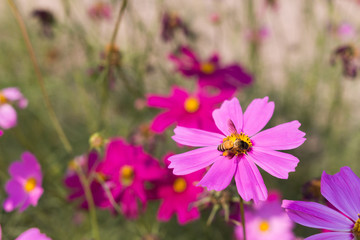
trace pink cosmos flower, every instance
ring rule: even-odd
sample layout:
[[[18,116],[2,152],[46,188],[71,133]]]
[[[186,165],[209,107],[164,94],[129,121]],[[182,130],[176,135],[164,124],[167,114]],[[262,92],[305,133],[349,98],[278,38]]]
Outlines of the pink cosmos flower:
[[[4,135],[3,134],[3,131],[1,129],[0,131],[0,136]]]
[[[157,217],[159,221],[169,221],[172,215],[176,213],[179,224],[185,224],[192,220],[198,219],[201,216],[197,207],[193,205],[197,199],[199,195],[203,192],[203,188],[195,186],[195,182],[199,182],[205,172],[201,170],[191,174],[179,177],[172,174],[173,171],[167,170],[167,174],[158,184],[156,190],[158,198],[162,199],[159,209]],[[168,154],[164,160],[166,167],[171,163],[167,159],[174,154]]]
[[[259,204],[254,206],[254,209],[250,209],[245,212],[246,225],[246,229],[247,239],[256,240],[280,240],[294,240],[295,236],[292,231],[294,224],[289,218],[286,213],[281,207],[281,197],[279,193],[275,192],[270,192],[269,195],[268,200]],[[243,239],[243,230],[241,226],[235,228],[235,233],[238,240]]]
[[[92,151],[87,155],[83,155],[76,158],[70,162],[67,173],[65,178],[64,183],[71,191],[71,193],[68,197],[69,201],[80,200],[80,206],[86,209],[88,208],[88,204],[85,198],[85,193],[81,182],[76,170],[76,168],[81,168],[81,169],[90,182],[90,187],[93,197],[95,205],[100,207],[104,207],[109,205],[107,197],[101,184],[97,178],[102,178],[105,183],[106,177],[98,170],[101,169],[101,165],[98,153],[96,151]]]
[[[338,37],[344,40],[347,40],[352,38],[356,35],[356,31],[354,27],[350,24],[345,22],[339,25],[337,29],[337,33]]]
[[[23,233],[17,238],[15,240],[46,240],[50,240],[52,239],[46,236],[46,235],[41,233],[39,229],[35,228],[30,228],[32,229],[29,229]]]
[[[222,91],[216,96],[210,95],[205,89],[201,88],[194,93],[190,93],[179,87],[173,87],[171,95],[167,97],[151,94],[147,96],[147,106],[167,109],[168,110],[158,115],[151,123],[151,129],[157,133],[161,133],[174,123],[176,123],[180,126],[197,128],[212,131],[216,131],[217,129],[211,115],[212,111],[222,102],[229,97],[229,93]]]
[[[18,88],[13,87],[9,87],[11,88],[7,88],[0,90],[0,128],[7,129],[14,127],[17,123],[17,114],[15,110],[12,105],[13,103],[17,103],[20,108],[24,108],[27,106],[28,102],[26,98],[24,98],[20,91],[19,92]]]
[[[266,130],[261,131],[271,118],[274,110],[274,102],[268,102],[268,97],[261,99],[256,99],[251,102],[244,114],[243,113],[238,99],[234,98],[232,100],[224,102],[221,107],[213,112],[213,116],[216,125],[223,134],[214,133],[192,128],[178,127],[174,130],[175,134],[172,138],[178,143],[189,146],[198,147],[202,147],[195,150],[173,156],[169,158],[170,162],[169,168],[173,168],[174,175],[185,175],[202,169],[212,164],[210,169],[198,184],[201,186],[206,187],[210,190],[220,191],[226,188],[230,183],[234,175],[238,192],[243,199],[247,201],[253,199],[256,203],[260,200],[267,200],[267,190],[256,164],[270,174],[281,179],[287,179],[289,172],[294,171],[299,161],[295,156],[276,150],[287,150],[295,148],[301,145],[305,140],[304,133],[299,130],[300,124],[298,121],[288,122]]]
[[[52,239],[46,236],[46,235],[41,233],[39,229],[35,228],[30,228],[32,229],[29,229],[23,233],[17,238],[14,240],[50,240]],[[2,235],[1,226],[0,224],[0,240],[2,239]]]
[[[236,90],[237,87],[242,87],[251,84],[252,80],[252,76],[245,71],[240,65],[235,63],[227,66],[220,66],[220,59],[218,54],[214,54],[208,59],[204,61],[201,61],[190,48],[185,47],[181,47],[180,52],[177,56],[173,54],[169,56],[170,60],[173,61],[177,68],[177,70],[187,77],[197,77],[199,82],[200,86],[212,86],[221,89]]]
[[[321,182],[321,194],[332,204],[333,208],[328,207],[314,202],[307,202],[299,201],[283,200],[282,208],[285,208],[290,218],[294,221],[300,224],[308,227],[329,230],[331,232],[320,233],[307,238],[304,240],[353,240],[360,239],[360,193],[360,178],[356,176],[354,172],[348,167],[342,167],[339,173],[333,175],[329,175],[323,172]]]
[[[115,138],[110,141],[106,148],[105,159],[102,166],[102,172],[108,177],[111,192],[116,202],[120,203],[120,206],[125,216],[129,218],[133,218],[137,217],[139,213],[138,204],[138,199],[141,203],[143,209],[146,206],[147,200],[144,183],[147,181],[160,179],[164,175],[164,170],[160,169],[158,162],[153,158],[145,153],[144,152],[141,147],[129,145],[119,138]]]
[[[99,1],[90,7],[88,11],[89,16],[93,19],[102,20],[100,19],[111,20],[112,16],[112,12],[111,5],[107,4],[103,2]]]
[[[22,161],[16,161],[11,164],[9,168],[9,174],[11,175],[12,179],[8,181],[5,186],[5,189],[9,196],[3,203],[3,207],[6,212],[10,212],[19,207],[19,211],[22,212],[30,205],[36,206],[43,192],[42,183],[42,174],[40,165],[34,155],[28,152],[24,152],[21,156]]]

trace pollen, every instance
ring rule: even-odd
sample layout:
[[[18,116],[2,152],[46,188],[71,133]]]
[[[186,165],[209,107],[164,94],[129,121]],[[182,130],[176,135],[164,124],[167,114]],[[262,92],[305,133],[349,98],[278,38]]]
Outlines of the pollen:
[[[134,177],[134,169],[133,167],[128,165],[124,165],[120,170],[120,182],[125,186],[129,186],[133,183]]]
[[[31,177],[32,178],[27,179],[24,186],[24,190],[28,193],[29,193],[35,189],[37,183],[36,179]]]
[[[215,66],[214,64],[209,62],[204,62],[206,63],[202,63],[200,67],[201,71],[206,74],[212,74],[215,70]]]
[[[189,97],[185,100],[184,105],[184,107],[187,112],[192,113],[196,112],[199,109],[200,103],[198,99],[194,97]]]
[[[173,188],[175,192],[180,193],[184,192],[186,190],[187,186],[187,184],[184,178],[178,177],[180,178],[176,178],[173,184]]]
[[[233,143],[233,147],[230,151],[232,155],[236,155],[235,156],[242,154],[245,154],[251,149],[252,145],[252,143],[249,137],[245,134],[241,132],[242,133],[233,133],[229,136],[223,139],[223,143],[230,141]],[[229,154],[228,150],[223,153],[223,156],[228,156]]]
[[[262,221],[259,226],[259,230],[262,232],[265,232],[269,230],[270,226],[268,222],[269,221]]]
[[[360,240],[360,214],[358,214],[358,218],[359,217],[355,223],[353,228],[352,231],[352,232],[354,236],[357,240]]]
[[[0,105],[3,104],[7,103],[8,101],[8,100],[4,95],[4,94],[0,92]]]

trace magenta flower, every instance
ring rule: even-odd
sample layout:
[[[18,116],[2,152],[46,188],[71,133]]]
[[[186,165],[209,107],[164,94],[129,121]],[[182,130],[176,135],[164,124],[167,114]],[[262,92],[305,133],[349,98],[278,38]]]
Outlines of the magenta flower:
[[[157,95],[147,95],[147,104],[151,107],[164,108],[168,110],[160,114],[152,121],[151,128],[154,132],[161,133],[172,124],[176,123],[180,126],[197,128],[205,130],[217,131],[217,129],[211,115],[212,111],[222,102],[230,96],[227,92],[221,92],[216,96],[211,96],[204,88],[200,88],[193,94],[189,93],[185,90],[178,87],[173,87],[171,95],[169,97],[165,97]]]
[[[3,203],[3,207],[6,212],[10,212],[19,207],[19,211],[22,212],[30,205],[36,206],[43,192],[42,183],[42,174],[40,165],[34,155],[28,152],[24,152],[21,157],[22,161],[17,161],[12,163],[9,168],[9,174],[11,175],[12,179],[8,181],[5,186],[5,189],[9,196]]]
[[[1,129],[0,131],[0,136],[4,135],[3,134],[3,131]]]
[[[178,143],[189,146],[198,147],[202,147],[195,150],[173,156],[168,159],[172,162],[169,167],[174,169],[173,171],[175,175],[185,175],[202,169],[212,164],[210,169],[198,184],[201,186],[206,187],[210,190],[220,191],[226,188],[230,183],[234,175],[238,192],[243,199],[247,201],[253,199],[255,202],[267,200],[267,190],[256,164],[270,174],[278,178],[287,179],[289,172],[294,171],[299,161],[296,157],[287,153],[280,152],[275,150],[287,150],[295,148],[301,145],[305,140],[304,133],[298,130],[301,124],[297,121],[288,122],[266,130],[261,131],[271,118],[274,110],[274,102],[268,102],[268,97],[261,99],[256,99],[251,102],[244,114],[243,113],[239,101],[235,98],[229,101],[225,101],[220,108],[213,112],[213,117],[217,126],[223,134],[214,133],[192,128],[177,127],[174,129],[175,134],[172,138]]]
[[[286,213],[281,207],[281,197],[279,193],[275,192],[270,192],[268,200],[259,204],[254,206],[254,209],[245,210],[246,228],[247,239],[256,240],[264,240],[262,239],[271,240],[294,240],[295,236],[292,231],[294,224],[289,218]],[[240,240],[243,239],[243,230],[241,226],[237,226],[235,230],[236,237]]]
[[[39,229],[35,228],[31,228],[24,232],[18,237],[14,240],[46,240],[50,240],[52,239],[46,236],[46,235],[41,233]]]
[[[199,60],[195,53],[191,49],[186,47],[181,47],[179,55],[170,55],[170,60],[173,61],[177,68],[177,70],[187,77],[197,77],[199,82],[200,86],[212,86],[221,89],[234,90],[238,87],[242,87],[248,85],[252,82],[252,76],[245,71],[239,64],[233,64],[226,66],[220,66],[220,59],[218,55],[214,54],[208,59],[204,61]]]
[[[137,217],[139,213],[138,204],[138,199],[142,204],[142,208],[145,208],[147,200],[144,183],[147,181],[159,179],[163,176],[164,172],[160,167],[157,161],[153,158],[145,153],[144,152],[141,147],[127,145],[121,138],[117,138],[111,140],[107,146],[106,149],[105,159],[102,166],[102,171],[109,179],[109,186],[111,186],[111,192],[116,202],[120,203],[120,206],[125,216],[129,218],[133,218]]]
[[[299,201],[283,200],[282,208],[285,208],[290,218],[294,221],[302,225],[309,227],[330,230],[331,232],[320,233],[307,238],[305,240],[328,240],[332,239],[337,240],[353,240],[360,239],[360,194],[360,178],[356,176],[354,172],[348,167],[342,167],[339,173],[333,175],[329,175],[323,172],[321,182],[321,194],[332,204],[333,208],[328,207],[314,202],[307,202]]]
[[[64,183],[71,191],[70,195],[68,197],[69,201],[79,200],[81,207],[86,209],[88,208],[88,204],[85,198],[85,194],[83,186],[77,173],[76,168],[80,168],[88,179],[90,183],[90,187],[93,197],[95,205],[101,207],[105,207],[109,205],[105,192],[98,178],[101,178],[106,183],[106,177],[99,170],[101,168],[99,156],[96,151],[92,151],[87,155],[83,155],[76,158],[70,162],[65,178]]]
[[[111,20],[112,16],[112,12],[111,5],[107,4],[103,2],[100,1],[96,3],[89,8],[88,13],[91,19],[100,20],[104,19],[107,20]]]
[[[179,224],[185,224],[200,217],[199,209],[194,205],[194,203],[203,191],[203,189],[194,185],[203,177],[204,171],[198,171],[188,175],[182,176],[181,177],[173,175],[171,171],[167,169],[167,174],[158,184],[156,190],[158,198],[162,199],[159,209],[157,217],[159,221],[169,221],[172,215],[176,213]],[[168,154],[165,158],[165,165],[168,166],[169,164],[168,157],[174,154]]]
[[[46,235],[41,233],[39,229],[35,228],[30,228],[32,229],[29,229],[23,233],[17,238],[14,240],[50,240],[52,239],[46,236]],[[0,224],[0,240],[2,239],[2,235],[1,226]]]
[[[9,87],[11,88],[7,88],[0,90],[0,128],[7,129],[14,127],[17,123],[17,114],[15,110],[11,104],[16,103],[17,103],[20,108],[24,108],[27,106],[28,102],[26,98],[24,98],[20,91],[19,92],[18,88],[13,87]]]

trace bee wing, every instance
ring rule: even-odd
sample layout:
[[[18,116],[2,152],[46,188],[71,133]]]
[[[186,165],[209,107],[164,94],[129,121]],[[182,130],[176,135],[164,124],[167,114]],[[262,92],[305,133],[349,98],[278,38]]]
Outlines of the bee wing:
[[[228,125],[229,129],[228,127],[229,132],[234,133],[238,133],[234,124],[232,120],[230,119],[228,119]]]

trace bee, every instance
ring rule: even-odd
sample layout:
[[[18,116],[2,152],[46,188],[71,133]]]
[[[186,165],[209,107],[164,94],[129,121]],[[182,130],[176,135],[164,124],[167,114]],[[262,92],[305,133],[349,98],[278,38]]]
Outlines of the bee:
[[[239,137],[244,135],[243,134],[239,134],[236,129],[235,125],[231,119],[228,120],[229,131],[231,134],[231,136],[236,136],[236,137],[235,141],[231,139],[226,140],[217,147],[217,151],[223,152],[222,156],[227,156],[231,158],[238,154],[242,153],[246,153],[247,149],[248,151],[251,146],[251,142],[250,144]]]

